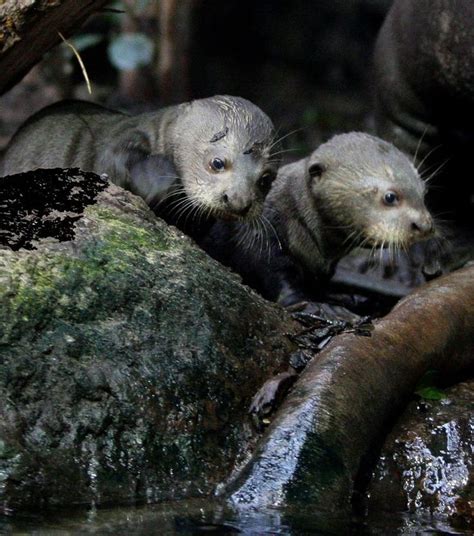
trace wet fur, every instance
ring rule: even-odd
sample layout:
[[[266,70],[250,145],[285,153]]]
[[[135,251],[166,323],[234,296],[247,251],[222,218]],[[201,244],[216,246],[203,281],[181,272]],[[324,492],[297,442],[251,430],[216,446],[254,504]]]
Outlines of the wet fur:
[[[107,174],[113,182],[143,197],[156,213],[195,237],[202,234],[215,219],[242,205],[252,205],[247,218],[253,218],[261,211],[266,192],[260,192],[256,182],[266,167],[275,165],[269,163],[274,135],[273,125],[270,120],[257,106],[239,97],[217,96],[191,102],[136,116],[131,116],[91,103],[79,101],[66,101],[48,107],[31,117],[18,131],[7,146],[3,160],[3,175],[9,175],[37,168],[78,167],[84,170]],[[218,176],[210,175],[206,159],[215,153],[225,155],[233,164],[231,170]],[[224,192],[230,200],[227,206],[222,203]]]
[[[210,254],[242,275],[245,282],[269,299],[287,305],[310,298],[317,298],[332,275],[338,260],[356,246],[402,248],[429,235],[432,221],[423,201],[425,186],[413,164],[393,145],[363,133],[351,133],[334,137],[307,158],[281,168],[277,178],[265,202],[263,216],[271,225],[272,232],[266,229],[263,237],[243,223],[235,224],[218,223],[211,230],[204,246]],[[397,188],[403,201],[398,208],[383,206],[380,199],[386,190]],[[311,176],[310,171],[319,167],[322,171],[320,176]],[[418,224],[422,231],[413,230],[412,223]]]

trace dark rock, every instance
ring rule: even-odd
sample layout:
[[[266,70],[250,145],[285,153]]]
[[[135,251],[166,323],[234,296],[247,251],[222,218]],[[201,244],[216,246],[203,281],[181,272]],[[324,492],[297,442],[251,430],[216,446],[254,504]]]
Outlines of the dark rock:
[[[421,515],[452,516],[464,521],[474,527],[474,462],[473,458],[474,438],[474,379],[446,390],[446,397],[439,400],[412,401],[385,442],[380,459],[375,470],[370,490],[369,509],[376,511],[407,511]]]
[[[83,172],[77,169],[67,171],[58,168],[54,170],[36,170],[33,178],[30,172],[2,178],[0,182],[0,245],[9,247],[14,250],[22,248],[35,250],[34,241],[48,237],[55,238],[61,241],[74,240],[74,223],[81,218],[85,207],[94,203],[98,193],[106,188],[108,184],[108,179],[99,177],[93,173]]]
[[[29,508],[55,504],[96,503],[142,499],[155,500],[208,495],[252,445],[255,438],[246,413],[253,395],[267,378],[287,368],[287,359],[294,347],[282,333],[293,332],[293,322],[280,308],[268,303],[240,284],[239,279],[209,258],[188,239],[156,218],[140,198],[112,185],[98,195],[96,204],[89,204],[74,224],[74,240],[63,241],[43,235],[33,243],[35,250],[0,248],[0,497],[3,508]],[[31,179],[24,187],[35,188],[34,171]]]

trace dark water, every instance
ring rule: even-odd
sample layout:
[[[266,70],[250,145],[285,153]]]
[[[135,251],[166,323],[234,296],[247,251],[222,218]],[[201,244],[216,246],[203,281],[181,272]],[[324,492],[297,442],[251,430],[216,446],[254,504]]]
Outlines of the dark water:
[[[374,515],[369,518],[350,518],[307,511],[270,510],[253,512],[235,512],[217,502],[194,500],[156,505],[68,511],[47,515],[22,514],[2,517],[0,521],[0,533],[16,535],[25,534],[43,535],[96,534],[132,535],[181,535],[221,534],[264,535],[345,535],[350,534],[373,535],[440,535],[473,534],[467,529],[455,528],[445,521],[411,515],[396,515],[388,514]]]

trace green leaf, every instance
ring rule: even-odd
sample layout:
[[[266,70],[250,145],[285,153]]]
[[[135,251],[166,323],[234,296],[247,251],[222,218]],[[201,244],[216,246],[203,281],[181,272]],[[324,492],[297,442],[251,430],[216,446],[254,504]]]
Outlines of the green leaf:
[[[414,392],[422,398],[426,400],[440,400],[445,398],[446,397],[445,393],[441,390],[435,387],[425,387],[418,389]]]
[[[443,391],[436,386],[439,376],[439,372],[435,370],[428,370],[421,379],[418,384],[415,390],[415,394],[426,400],[440,400],[446,397]]]

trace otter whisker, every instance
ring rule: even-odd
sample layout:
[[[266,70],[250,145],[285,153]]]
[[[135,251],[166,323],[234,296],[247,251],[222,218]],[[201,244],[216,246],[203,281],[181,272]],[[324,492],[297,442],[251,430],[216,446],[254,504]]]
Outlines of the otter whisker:
[[[393,241],[389,241],[388,244],[388,262],[390,267],[393,267],[395,264],[395,242]]]
[[[275,131],[274,134],[269,141],[269,145],[268,148],[271,149],[269,148],[273,147],[275,140],[279,139],[279,136],[281,131],[283,127],[282,123]]]
[[[259,226],[259,221],[257,220],[252,220],[252,226],[254,229],[254,231],[258,248],[258,256],[261,257],[262,253],[262,239],[261,230]]]
[[[452,216],[454,212],[447,210],[449,211],[436,212],[433,216],[434,221],[435,219],[435,223],[445,224],[450,225],[452,225],[452,220],[450,219],[443,219],[439,217],[442,216]]]
[[[262,238],[258,220],[252,220],[251,222],[251,226],[253,231],[253,235],[255,239],[255,243],[258,247],[258,256],[261,257],[262,247]]]
[[[275,237],[277,241],[280,252],[283,249],[282,246],[280,239],[276,230],[271,221],[263,214],[262,213],[261,217],[263,220],[267,222],[270,227],[270,228],[274,234]]]
[[[253,221],[251,221],[247,227],[248,229],[248,236],[250,236],[251,240],[250,245],[247,246],[248,248],[253,250],[255,247],[257,243],[258,237],[258,230],[255,229],[255,226]]]
[[[257,247],[258,251],[258,256],[261,257],[262,255],[262,233],[259,224],[258,220],[252,220],[251,224],[253,233],[254,243]]]
[[[163,198],[163,200],[167,199],[167,198],[175,196],[180,194],[184,194],[186,193],[186,189],[182,185],[181,187],[175,186],[177,187],[173,187]]]
[[[169,192],[154,204],[154,207],[157,208],[163,203],[173,197],[184,194],[185,192],[184,188],[182,188],[178,190],[173,190]]]
[[[271,261],[270,260],[271,248],[271,241],[270,232],[273,232],[277,240],[280,250],[282,249],[281,243],[275,229],[269,220],[262,214],[259,219],[261,220],[265,235],[265,246],[267,257],[267,262]]]
[[[347,253],[351,251],[354,247],[354,246],[360,242],[360,239],[363,235],[363,231],[353,230],[344,241],[345,249]],[[368,240],[367,238],[360,243],[360,247],[362,247]]]
[[[428,130],[428,126],[426,126],[417,144],[417,145],[413,158],[412,162],[415,167],[416,167],[416,161],[418,153],[419,150],[424,137],[426,134]]]
[[[184,214],[185,214],[193,207],[197,204],[196,200],[187,198],[180,204],[182,205],[177,205],[177,207],[173,207],[177,210],[174,214],[176,218],[176,223],[179,223],[180,220]]]
[[[184,189],[182,190],[177,191],[173,189],[173,190],[164,195],[162,198],[157,200],[153,203],[147,198],[145,200],[149,205],[152,211],[157,211],[161,205],[170,199],[179,195],[181,195],[181,196],[185,193]]]
[[[385,245],[385,239],[383,239],[381,245],[379,249],[379,266],[383,266],[384,253]]]
[[[450,159],[447,159],[439,165],[427,178],[424,178],[422,177],[424,181],[426,184],[430,182],[448,163]]]
[[[266,253],[266,262],[269,262],[271,258],[270,233],[269,228],[266,222],[263,218],[263,214],[258,218],[261,222],[263,229],[265,241],[265,246],[264,250]]]
[[[176,210],[183,205],[196,202],[194,201],[196,200],[186,197],[182,198],[180,198],[175,200],[170,203],[169,208],[171,212],[175,211]]]
[[[199,203],[199,207],[198,210],[196,214],[196,218],[198,225],[201,223],[203,216],[206,210],[206,206],[201,203]]]
[[[271,158],[278,155],[287,153],[291,152],[300,151],[302,150],[298,148],[287,148],[289,149],[284,149],[270,154],[267,158]]]
[[[306,130],[303,128],[297,128],[282,136],[275,141],[272,142],[271,145],[267,146],[267,150],[269,150],[273,147],[279,143],[280,143],[285,139],[294,134],[300,131]]]
[[[349,224],[345,225],[326,225],[325,228],[329,230],[344,230],[353,228],[353,226],[352,224]]]
[[[440,144],[438,144],[438,145],[434,147],[428,152],[417,166],[415,166],[417,170],[420,174],[421,175],[420,169],[421,169],[424,163],[432,154],[434,152],[443,146]]]
[[[194,201],[189,201],[189,202],[183,205],[173,213],[173,215],[176,219],[176,223],[178,223],[183,215],[187,213],[194,205]]]
[[[194,216],[192,219],[196,218],[198,212],[201,206],[201,204],[199,203],[195,203],[194,207],[189,211],[186,217],[184,222],[184,226],[186,227],[189,219],[191,216],[191,215],[195,215]]]
[[[237,239],[235,243],[237,249],[239,249],[248,241],[249,231],[249,223],[252,223],[250,222],[246,222],[246,223],[239,227],[239,228],[236,234],[236,239]]]

